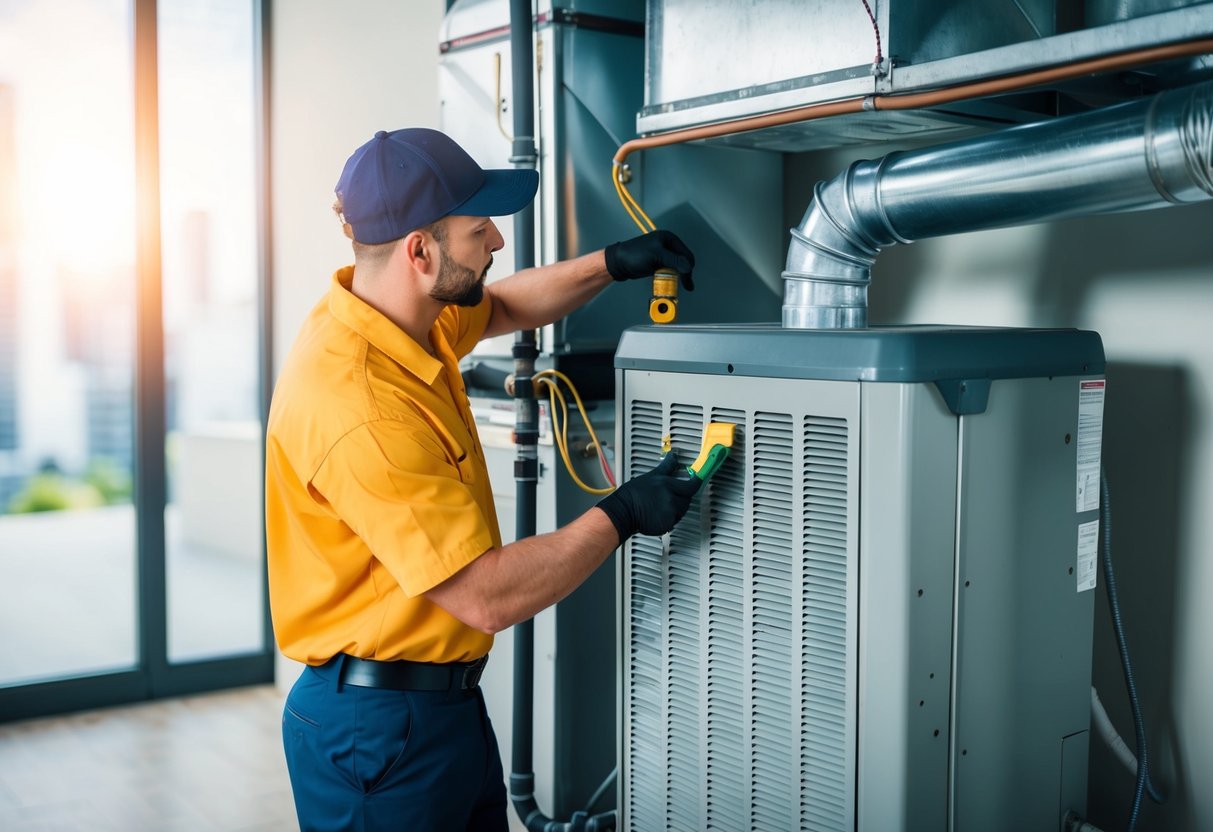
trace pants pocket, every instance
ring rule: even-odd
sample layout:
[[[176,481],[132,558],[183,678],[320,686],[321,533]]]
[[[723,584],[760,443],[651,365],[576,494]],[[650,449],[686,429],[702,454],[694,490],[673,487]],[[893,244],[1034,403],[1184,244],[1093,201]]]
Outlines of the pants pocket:
[[[304,715],[287,704],[284,708],[282,722],[283,747],[289,775],[293,784],[306,772],[314,768],[314,762],[319,753],[318,749],[320,729],[319,723],[313,719]]]
[[[354,751],[354,765],[355,777],[364,794],[368,796],[387,787],[403,776],[402,770],[407,768],[409,745],[413,724],[413,705],[410,695],[405,692],[365,689],[360,691],[356,708]]]

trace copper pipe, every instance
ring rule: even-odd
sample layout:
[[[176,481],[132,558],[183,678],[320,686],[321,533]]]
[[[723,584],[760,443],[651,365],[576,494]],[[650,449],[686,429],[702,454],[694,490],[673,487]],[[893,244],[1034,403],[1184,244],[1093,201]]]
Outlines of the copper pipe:
[[[866,108],[880,110],[903,110],[920,108],[1013,91],[1050,82],[1073,79],[1084,75],[1130,68],[1161,61],[1213,52],[1213,37],[1147,48],[1014,75],[921,93],[867,96],[811,105],[771,114],[712,124],[631,140],[621,145],[614,157],[616,165],[622,165],[631,152],[690,141],[711,138],[838,115],[862,112]]]
[[[1073,79],[1084,75],[1123,69],[1183,57],[1188,57],[1213,52],[1213,37],[1171,45],[1154,47],[1053,67],[931,92],[875,97],[874,102],[877,110],[900,110],[913,109],[1012,91],[1056,81]]]
[[[630,140],[622,145],[614,156],[615,163],[621,166],[629,154],[634,151],[732,134],[837,115],[862,112],[863,108],[863,98],[854,98],[836,102],[820,103],[772,114],[684,129],[658,135]]]

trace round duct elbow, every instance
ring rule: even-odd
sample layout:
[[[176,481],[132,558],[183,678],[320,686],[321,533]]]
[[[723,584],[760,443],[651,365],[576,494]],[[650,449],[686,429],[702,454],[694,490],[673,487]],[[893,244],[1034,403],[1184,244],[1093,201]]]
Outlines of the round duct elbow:
[[[868,290],[872,266],[882,247],[898,242],[907,242],[894,233],[877,203],[855,202],[858,195],[876,195],[879,176],[885,164],[898,154],[892,154],[879,162],[859,161],[831,181],[818,183],[814,190],[814,198],[799,226],[790,230],[791,240],[782,277],[784,281],[783,327],[803,329],[820,328],[861,328],[867,326]]]
[[[883,247],[924,238],[1107,213],[1143,210],[1213,199],[1213,82],[1205,82],[1097,111],[1013,128],[941,146],[888,155],[877,161],[858,161],[832,180],[818,184],[802,223],[791,232],[784,277],[783,326],[789,328],[851,328],[867,326],[867,293],[874,261]]]

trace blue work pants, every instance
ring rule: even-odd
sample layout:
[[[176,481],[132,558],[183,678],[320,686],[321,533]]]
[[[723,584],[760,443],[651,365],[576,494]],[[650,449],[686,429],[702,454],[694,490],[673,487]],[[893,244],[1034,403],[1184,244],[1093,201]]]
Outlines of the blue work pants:
[[[349,686],[338,681],[340,665],[336,661],[321,668],[307,667],[287,697],[283,717],[283,742],[299,822],[302,832],[380,832],[384,830],[427,832],[506,832],[507,804],[500,754],[479,687],[455,691],[403,691]]]

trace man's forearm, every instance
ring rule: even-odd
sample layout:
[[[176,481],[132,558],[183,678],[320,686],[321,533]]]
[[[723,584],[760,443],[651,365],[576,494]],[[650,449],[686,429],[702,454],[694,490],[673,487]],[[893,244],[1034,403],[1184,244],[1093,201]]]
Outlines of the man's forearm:
[[[558,320],[588,302],[611,282],[602,250],[576,258],[545,266],[526,269],[489,285],[486,290],[494,307],[485,338],[518,330],[536,328]]]
[[[540,611],[564,598],[597,568],[619,544],[619,536],[612,522],[601,509],[592,508],[580,517],[554,532],[526,538],[486,552],[446,581],[426,593],[428,598],[468,625],[485,632],[494,633],[532,617]]]

